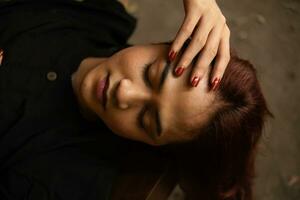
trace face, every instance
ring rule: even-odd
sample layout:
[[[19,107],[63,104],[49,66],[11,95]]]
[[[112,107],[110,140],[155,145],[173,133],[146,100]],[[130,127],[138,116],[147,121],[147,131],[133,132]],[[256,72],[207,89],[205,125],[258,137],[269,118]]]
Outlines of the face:
[[[120,51],[108,58],[88,58],[82,61],[77,71],[72,78],[73,87],[79,103],[86,116],[100,117],[109,128],[116,134],[126,138],[143,142],[153,145],[161,145],[182,140],[188,140],[191,136],[191,131],[207,122],[210,115],[210,108],[214,101],[215,95],[212,91],[209,91],[208,82],[209,72],[201,80],[196,88],[190,86],[189,81],[190,74],[193,66],[189,66],[181,76],[177,77],[173,74],[174,68],[178,58],[170,64],[167,60],[169,45],[157,45],[143,45],[130,47]],[[101,91],[101,85],[106,87],[106,103],[103,107],[103,97],[99,99],[99,91]],[[105,79],[109,80],[103,85]]]

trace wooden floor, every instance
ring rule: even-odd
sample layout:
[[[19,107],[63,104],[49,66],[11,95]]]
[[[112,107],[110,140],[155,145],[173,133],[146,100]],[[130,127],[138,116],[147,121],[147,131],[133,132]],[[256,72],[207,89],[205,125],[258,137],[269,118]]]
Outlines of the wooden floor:
[[[263,200],[300,200],[300,194],[300,76],[300,0],[244,0],[240,1],[234,0],[225,0],[223,1],[217,1],[226,17],[231,31],[231,45],[245,58],[249,59],[257,68],[262,87],[275,118],[268,123],[257,160],[257,176],[255,189],[256,199]],[[184,16],[182,4],[182,0],[124,0],[127,4],[128,9],[139,19],[138,26],[136,31],[130,40],[133,44],[172,40],[182,22]],[[178,187],[168,200],[180,200],[184,199]]]

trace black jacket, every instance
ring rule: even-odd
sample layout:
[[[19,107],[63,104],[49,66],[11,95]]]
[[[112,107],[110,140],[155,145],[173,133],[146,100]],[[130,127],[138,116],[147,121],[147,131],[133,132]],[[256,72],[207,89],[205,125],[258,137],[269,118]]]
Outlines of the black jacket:
[[[3,63],[0,67],[0,199],[22,199],[39,200],[48,199],[75,200],[79,199],[90,200],[96,200],[109,199],[111,187],[118,170],[118,162],[128,142],[110,133],[102,122],[92,123],[85,120],[79,112],[78,105],[71,86],[71,75],[77,68],[82,60],[89,56],[109,56],[123,47],[134,29],[136,22],[135,18],[126,13],[121,4],[113,0],[89,0],[81,1],[59,0],[45,1],[22,0],[17,1],[0,1],[0,46],[4,51]]]

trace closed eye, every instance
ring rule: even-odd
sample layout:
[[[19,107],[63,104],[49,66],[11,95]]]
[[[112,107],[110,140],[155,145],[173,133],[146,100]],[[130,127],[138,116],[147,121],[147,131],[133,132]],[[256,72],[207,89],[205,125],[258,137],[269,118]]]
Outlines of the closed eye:
[[[141,75],[143,78],[143,80],[145,84],[148,88],[152,88],[152,85],[150,80],[149,79],[149,75],[148,77],[149,71],[149,70],[151,66],[153,63],[149,63],[145,65],[142,70],[142,75]]]
[[[144,122],[144,116],[147,110],[147,106],[144,106],[138,114],[137,119],[137,126],[141,129],[145,131],[146,131],[145,125]]]

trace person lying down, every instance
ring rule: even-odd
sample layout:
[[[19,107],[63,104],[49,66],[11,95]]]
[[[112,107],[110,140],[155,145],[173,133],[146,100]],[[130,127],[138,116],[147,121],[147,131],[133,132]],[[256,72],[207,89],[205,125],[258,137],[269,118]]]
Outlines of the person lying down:
[[[180,77],[174,73],[174,67],[185,48],[180,51],[178,57],[171,63],[168,58],[169,43],[156,44],[131,46],[123,49],[109,57],[92,57],[84,59],[72,77],[73,88],[82,112],[86,118],[95,121],[98,117],[110,128],[113,133],[126,138],[146,143],[155,146],[166,146],[176,155],[178,167],[183,169],[185,174],[182,186],[190,195],[199,196],[197,187],[209,188],[210,193],[225,198],[232,196],[251,196],[251,182],[253,174],[256,147],[262,133],[265,117],[270,114],[256,76],[256,71],[251,63],[238,57],[235,53],[231,51],[231,58],[219,85],[213,87],[209,82],[212,66],[199,83],[198,87],[191,87],[189,80],[194,61]]]

